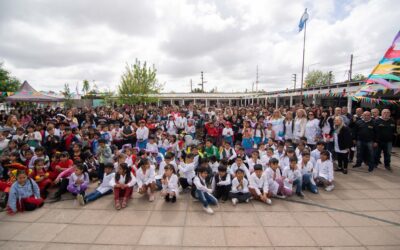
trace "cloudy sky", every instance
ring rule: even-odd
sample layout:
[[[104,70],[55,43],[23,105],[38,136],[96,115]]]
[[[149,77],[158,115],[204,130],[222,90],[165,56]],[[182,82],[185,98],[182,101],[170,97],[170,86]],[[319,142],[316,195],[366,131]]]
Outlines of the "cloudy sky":
[[[39,90],[61,90],[64,83],[69,83],[72,89],[85,78],[94,83],[101,89],[109,88],[115,91],[126,63],[133,63],[136,58],[155,65],[158,71],[158,80],[165,85],[163,91],[190,92],[190,79],[195,84],[200,83],[200,71],[205,71],[206,91],[216,87],[220,91],[240,91],[251,89],[256,77],[256,67],[259,67],[259,89],[272,90],[292,87],[291,78],[294,72],[300,79],[303,35],[298,32],[298,22],[306,7],[310,16],[307,28],[307,38],[305,71],[316,69],[333,72],[338,80],[346,79],[349,65],[350,53],[354,53],[354,73],[368,74],[383,55],[400,27],[400,1],[396,0],[307,0],[256,1],[236,0],[145,0],[83,0],[79,1],[61,0],[2,0],[0,4],[0,61],[21,80],[26,80]]]

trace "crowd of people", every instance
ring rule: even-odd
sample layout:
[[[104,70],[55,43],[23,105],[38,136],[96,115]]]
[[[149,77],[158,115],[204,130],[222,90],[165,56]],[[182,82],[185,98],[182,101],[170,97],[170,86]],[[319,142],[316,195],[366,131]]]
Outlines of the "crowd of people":
[[[67,192],[71,193],[82,206],[106,195],[113,195],[117,211],[126,207],[134,191],[146,196],[150,202],[154,201],[156,191],[160,192],[165,202],[175,203],[180,193],[188,192],[202,203],[205,212],[213,214],[211,206],[230,200],[234,205],[255,199],[272,206],[274,198],[284,199],[289,196],[296,195],[303,198],[306,191],[317,194],[322,187],[327,193],[335,189],[334,172],[348,175],[348,165],[356,155],[355,169],[365,163],[370,173],[381,164],[381,155],[383,150],[383,166],[390,172],[392,143],[400,128],[392,117],[389,109],[367,111],[357,107],[353,115],[344,107],[331,108],[294,106],[289,108],[276,108],[261,106],[238,107],[234,106],[208,107],[191,105],[183,107],[167,106],[160,107],[148,105],[67,109],[46,107],[42,109],[23,107],[0,113],[0,201],[10,214],[33,210],[43,205],[45,199],[54,202],[59,201]],[[95,190],[87,192],[91,183],[97,184]]]

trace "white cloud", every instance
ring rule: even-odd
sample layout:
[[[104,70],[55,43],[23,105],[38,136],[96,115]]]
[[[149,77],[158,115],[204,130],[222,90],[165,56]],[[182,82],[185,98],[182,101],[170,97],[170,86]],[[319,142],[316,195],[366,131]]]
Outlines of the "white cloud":
[[[0,59],[18,78],[31,82],[36,88],[46,90],[61,89],[66,81],[73,87],[84,79],[95,80],[98,87],[115,89],[126,63],[133,63],[136,57],[157,66],[159,82],[165,82],[165,91],[190,91],[190,78],[196,85],[200,80],[200,71],[204,71],[208,90],[217,86],[219,91],[226,91],[250,89],[255,79],[256,65],[259,65],[260,89],[275,90],[292,86],[291,75],[295,72],[300,80],[303,33],[298,33],[297,24],[306,6],[311,17],[307,26],[306,69],[333,70],[337,80],[346,80],[350,54],[354,54],[354,72],[367,74],[382,56],[398,29],[400,1],[392,0],[296,1],[292,0],[276,1],[255,0],[251,1],[235,0],[179,0],[171,1],[157,0],[145,1],[133,0],[104,1],[88,0],[71,3],[67,0],[53,1],[48,0],[32,1],[0,1]]]

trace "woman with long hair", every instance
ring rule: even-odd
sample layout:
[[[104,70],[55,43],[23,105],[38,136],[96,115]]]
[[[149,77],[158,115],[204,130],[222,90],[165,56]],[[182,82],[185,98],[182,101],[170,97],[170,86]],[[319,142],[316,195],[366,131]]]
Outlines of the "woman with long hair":
[[[350,129],[346,126],[344,124],[343,120],[341,116],[336,116],[334,120],[334,131],[333,135],[334,141],[334,149],[338,163],[338,167],[337,171],[341,171],[345,174],[347,174],[348,159],[348,155],[352,144]]]

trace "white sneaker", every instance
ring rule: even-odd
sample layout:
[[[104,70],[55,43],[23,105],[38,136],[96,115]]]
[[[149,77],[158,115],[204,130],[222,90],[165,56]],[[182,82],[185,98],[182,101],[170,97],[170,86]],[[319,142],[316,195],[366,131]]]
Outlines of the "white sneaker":
[[[149,197],[149,202],[153,202],[155,199],[154,194],[150,194]]]
[[[325,191],[330,192],[334,189],[335,186],[332,184],[328,186],[325,188]]]
[[[214,212],[211,207],[207,206],[208,207],[203,207],[203,209],[206,213],[210,214],[214,214]]]
[[[271,205],[272,205],[272,200],[268,198],[267,198],[265,202],[266,204]]]
[[[86,205],[85,204],[84,198],[82,194],[78,194],[77,196],[77,200],[80,205],[82,206]]]
[[[236,198],[232,198],[232,204],[235,205],[238,203],[238,199]]]

